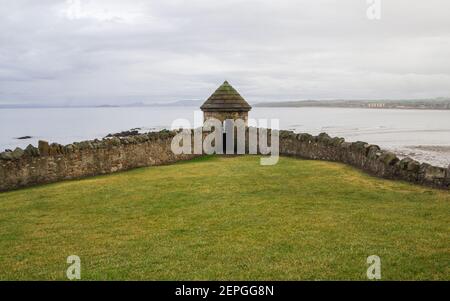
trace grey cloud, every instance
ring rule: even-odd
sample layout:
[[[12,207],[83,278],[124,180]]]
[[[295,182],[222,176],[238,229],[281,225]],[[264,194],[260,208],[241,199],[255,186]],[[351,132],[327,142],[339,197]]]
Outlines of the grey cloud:
[[[0,11],[0,103],[22,102],[33,103],[121,103],[139,101],[151,102],[205,98],[223,79],[228,79],[251,101],[310,99],[363,98],[412,98],[450,96],[450,20],[446,15],[450,8],[450,3],[445,0],[382,0],[382,15],[380,21],[369,21],[366,16],[366,0],[335,1],[331,0],[299,1],[289,0],[272,1],[266,0],[219,1],[203,0],[129,1],[81,0],[82,12],[77,18],[68,18],[66,1],[32,1],[18,0],[3,2]]]

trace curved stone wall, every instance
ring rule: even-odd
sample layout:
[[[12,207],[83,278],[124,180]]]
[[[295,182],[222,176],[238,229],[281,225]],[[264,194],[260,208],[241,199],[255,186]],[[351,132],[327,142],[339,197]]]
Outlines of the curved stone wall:
[[[187,160],[199,155],[174,155],[171,149],[171,143],[176,131],[164,131],[119,138],[115,137],[70,144],[65,146],[54,143],[50,145],[46,142],[40,141],[38,149],[30,145],[24,150],[17,148],[17,150],[0,153],[0,192],[28,186],[65,180],[110,173],[140,167],[167,164],[182,160]],[[350,143],[339,137],[331,137],[324,133],[317,136],[306,134],[299,134],[289,131],[280,131],[280,155],[294,156],[308,159],[333,161],[348,164],[379,177],[407,181],[413,183],[444,189],[450,189],[450,169],[432,166],[425,163],[420,163],[410,158],[399,159],[395,154],[382,150],[378,146],[359,141]]]
[[[159,132],[120,138],[116,137],[70,144],[65,146],[54,143],[50,144],[41,140],[37,149],[29,145],[24,151],[17,148],[14,152],[4,152],[0,154],[0,191],[4,191],[38,184],[49,183],[64,180],[111,173],[140,167],[167,164],[182,160],[191,159],[195,155],[174,155],[171,149],[171,141],[176,132],[163,131]]]
[[[376,176],[390,179],[401,180],[423,185],[444,189],[450,189],[450,169],[435,166],[425,163],[420,163],[410,158],[399,159],[394,153],[383,150],[378,146],[359,141],[350,143],[339,137],[331,137],[325,133],[315,136],[307,134],[298,134],[288,131],[280,131],[280,154],[284,155],[295,156],[308,159],[325,160],[345,163],[365,171]]]

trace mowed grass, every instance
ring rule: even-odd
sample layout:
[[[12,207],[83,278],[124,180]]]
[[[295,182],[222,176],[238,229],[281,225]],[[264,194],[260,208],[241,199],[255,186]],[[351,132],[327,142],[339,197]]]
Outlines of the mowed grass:
[[[373,178],[345,165],[327,162],[282,158],[276,166],[260,166],[258,156],[208,157],[166,166],[143,168],[132,171],[74,181],[68,181],[0,194],[0,279],[66,279],[67,257],[74,254],[81,258],[81,276],[83,280],[97,279],[160,280],[286,280],[309,279],[366,279],[367,256],[378,255],[381,259],[382,279],[431,279],[450,280],[450,246],[449,235],[450,193],[403,183]]]

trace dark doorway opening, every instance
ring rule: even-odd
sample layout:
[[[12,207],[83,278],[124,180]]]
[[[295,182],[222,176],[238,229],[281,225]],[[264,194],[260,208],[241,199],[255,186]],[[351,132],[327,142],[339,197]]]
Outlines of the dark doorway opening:
[[[223,140],[222,138],[223,142],[223,154],[226,154],[226,145],[227,147],[226,140],[226,134],[224,131],[223,136]]]
[[[229,145],[233,147],[233,151],[232,154],[237,154],[237,148],[236,131],[232,137],[234,138],[230,141]],[[227,154],[227,135],[225,131],[223,134],[223,154]]]

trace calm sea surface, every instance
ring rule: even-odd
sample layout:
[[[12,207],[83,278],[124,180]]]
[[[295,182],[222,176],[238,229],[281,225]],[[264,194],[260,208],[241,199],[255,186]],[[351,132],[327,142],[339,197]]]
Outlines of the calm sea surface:
[[[326,132],[333,136],[343,137],[348,141],[355,141],[360,140],[379,145],[383,148],[393,150],[401,155],[413,157],[417,160],[447,167],[450,163],[450,111],[414,110],[390,110],[335,108],[254,108],[250,113],[250,118],[258,119],[263,118],[271,119],[275,118],[280,119],[280,128],[315,134]],[[30,144],[37,145],[38,139],[65,144],[84,140],[104,137],[109,133],[113,133],[140,127],[144,131],[159,130],[165,128],[170,128],[172,121],[179,118],[184,118],[193,122],[195,107],[163,107],[153,108],[140,107],[138,108],[75,108],[29,109],[0,109],[0,150],[13,149],[18,146],[23,148]],[[23,136],[31,136],[34,138],[23,140],[16,139]]]

